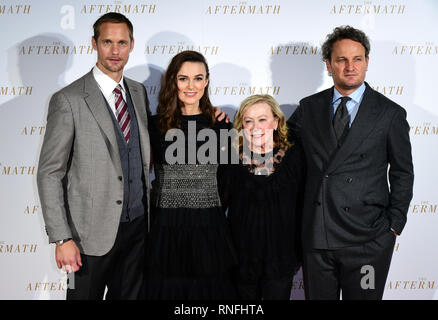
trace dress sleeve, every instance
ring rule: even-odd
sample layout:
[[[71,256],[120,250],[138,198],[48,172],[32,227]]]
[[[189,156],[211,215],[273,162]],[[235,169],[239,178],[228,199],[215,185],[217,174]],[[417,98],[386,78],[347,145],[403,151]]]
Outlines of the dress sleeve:
[[[305,163],[304,152],[300,143],[296,143],[288,149],[282,161],[279,172],[275,175],[276,179],[276,184],[279,184],[281,186],[286,184],[295,183],[299,187],[304,187],[303,182],[304,182],[306,162]]]
[[[218,140],[219,144],[218,157],[218,162],[219,164],[217,174],[218,188],[219,194],[224,211],[229,207],[235,186],[236,179],[235,175],[238,164],[231,162],[233,161],[232,152],[236,152],[233,148],[231,138],[225,139],[223,133],[221,134],[221,130],[225,130],[227,132],[234,127],[231,122],[228,123],[224,120],[216,123],[215,127],[218,132]]]
[[[229,164],[220,164],[218,167],[217,176],[218,186],[218,190],[221,201],[222,207],[224,211],[229,207],[232,200],[233,195],[235,194],[236,178],[236,173],[237,165]]]
[[[276,174],[276,180],[275,181],[277,190],[286,190],[289,192],[288,199],[295,202],[293,206],[295,209],[290,214],[294,215],[294,227],[293,231],[294,235],[294,243],[296,255],[296,263],[294,273],[296,273],[302,264],[301,226],[304,203],[305,180],[306,172],[306,164],[303,150],[300,143],[297,143],[288,149],[286,154],[281,164],[280,170]]]

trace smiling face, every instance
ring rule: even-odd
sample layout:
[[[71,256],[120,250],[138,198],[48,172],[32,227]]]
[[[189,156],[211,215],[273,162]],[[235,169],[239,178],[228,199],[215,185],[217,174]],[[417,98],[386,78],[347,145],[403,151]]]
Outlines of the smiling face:
[[[343,96],[348,95],[355,91],[364,82],[366,71],[368,67],[369,58],[365,56],[365,49],[361,43],[348,39],[344,39],[338,41],[333,44],[333,49],[331,55],[331,60],[326,60],[327,69],[332,75],[335,87]]]
[[[177,78],[178,98],[182,103],[182,111],[184,115],[190,108],[190,114],[200,113],[199,104],[200,99],[203,97],[205,88],[207,86],[208,82],[205,65],[201,62],[184,62],[181,67],[177,74]]]
[[[97,51],[97,64],[98,68],[113,79],[114,81],[119,82],[122,76],[124,67],[128,61],[129,55],[133,48],[134,41],[130,39],[130,35],[128,27],[125,23],[112,23],[106,22],[101,25],[98,39],[92,38],[93,49]]]
[[[263,153],[271,151],[274,145],[273,138],[273,132],[278,126],[278,119],[274,117],[272,110],[268,103],[264,102],[259,102],[248,107],[245,111],[242,118],[243,119],[242,123],[245,137],[249,141],[253,152]]]

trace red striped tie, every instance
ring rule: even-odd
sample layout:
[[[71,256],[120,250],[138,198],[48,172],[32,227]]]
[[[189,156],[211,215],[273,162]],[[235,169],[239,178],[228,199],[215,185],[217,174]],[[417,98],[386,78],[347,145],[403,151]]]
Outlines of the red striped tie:
[[[130,132],[130,117],[127,109],[127,105],[123,99],[123,97],[121,91],[122,87],[121,89],[120,83],[113,91],[115,95],[116,116],[122,132],[127,143],[129,142]]]

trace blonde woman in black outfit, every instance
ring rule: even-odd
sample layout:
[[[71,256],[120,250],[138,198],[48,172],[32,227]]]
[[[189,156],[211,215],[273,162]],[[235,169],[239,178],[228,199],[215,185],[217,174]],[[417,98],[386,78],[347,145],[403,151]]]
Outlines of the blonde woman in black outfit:
[[[239,154],[239,164],[221,166],[219,173],[220,189],[222,204],[228,208],[228,217],[232,232],[233,241],[238,252],[239,266],[235,276],[239,296],[243,299],[268,299],[289,300],[293,276],[299,267],[299,213],[297,209],[299,206],[303,168],[302,152],[299,147],[289,142],[285,118],[275,99],[268,95],[253,95],[243,101],[235,117],[234,128],[244,133],[236,140],[235,147]]]

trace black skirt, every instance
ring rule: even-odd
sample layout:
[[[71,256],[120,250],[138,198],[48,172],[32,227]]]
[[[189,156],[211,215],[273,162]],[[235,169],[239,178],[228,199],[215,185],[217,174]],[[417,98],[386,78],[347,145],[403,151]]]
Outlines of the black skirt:
[[[237,261],[226,220],[222,210],[218,207],[200,209],[182,208],[170,209],[154,208],[154,216],[150,236],[150,243],[147,256],[147,282],[146,299],[199,299],[203,300],[220,299],[235,299],[235,290],[231,280],[231,272]]]

